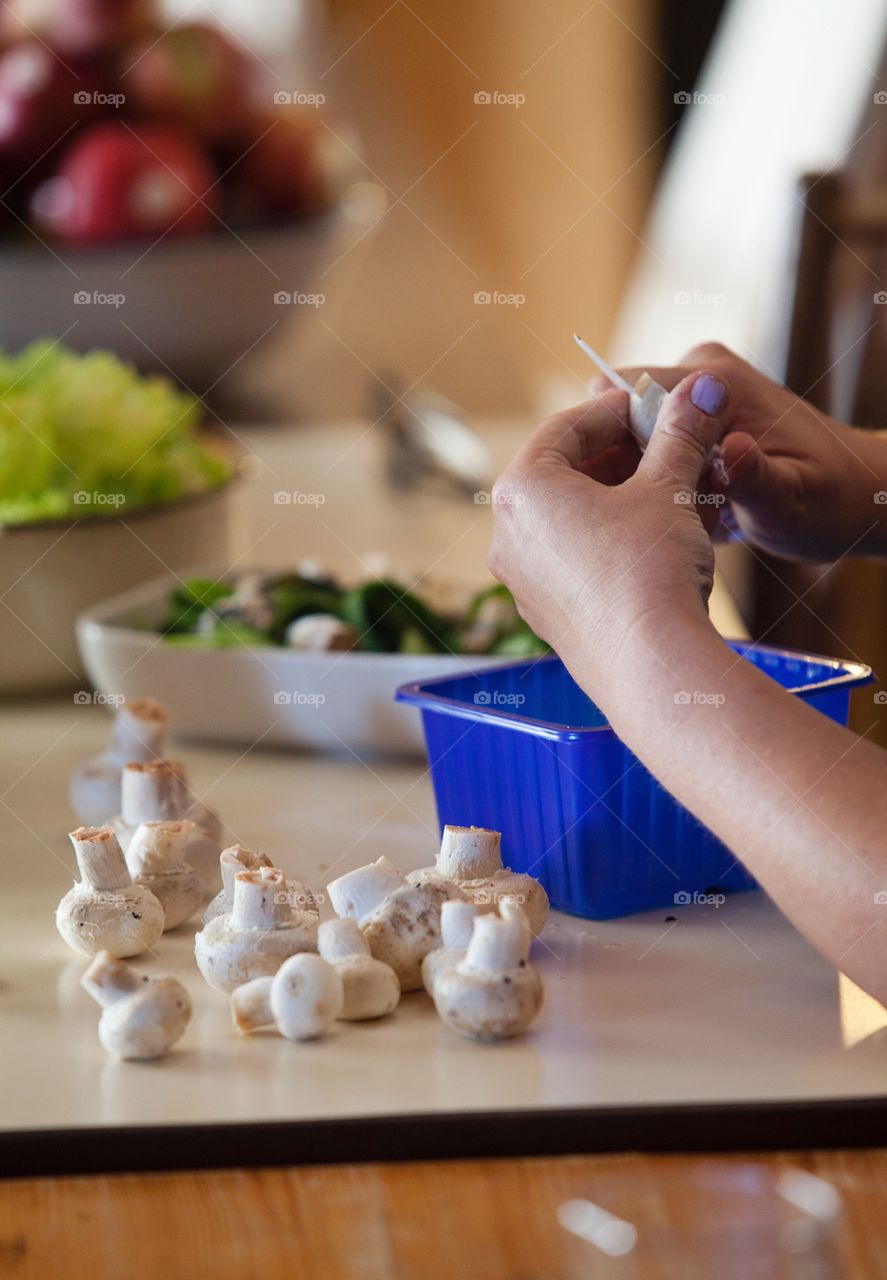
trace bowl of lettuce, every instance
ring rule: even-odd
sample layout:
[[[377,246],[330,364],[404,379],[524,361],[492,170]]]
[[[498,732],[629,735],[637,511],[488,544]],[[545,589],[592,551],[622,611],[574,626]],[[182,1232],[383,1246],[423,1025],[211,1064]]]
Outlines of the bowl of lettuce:
[[[13,356],[0,351],[0,588],[4,641],[0,649],[0,693],[75,685],[83,680],[74,633],[74,618],[83,607],[166,569],[174,571],[182,564],[230,550],[232,480],[238,472],[237,460],[225,445],[202,430],[200,403],[162,376],[142,376],[110,352],[74,353],[54,341],[34,343]]]

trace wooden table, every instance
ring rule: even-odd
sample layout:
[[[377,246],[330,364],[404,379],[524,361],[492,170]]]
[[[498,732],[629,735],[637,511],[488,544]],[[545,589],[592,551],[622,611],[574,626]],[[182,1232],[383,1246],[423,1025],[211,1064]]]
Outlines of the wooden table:
[[[448,1280],[461,1276],[500,1280],[562,1280],[592,1274],[583,1263],[582,1251],[558,1224],[555,1209],[566,1199],[584,1194],[592,1176],[627,1169],[639,1183],[658,1188],[692,1162],[685,1156],[624,1156],[282,1169],[5,1182],[0,1197],[0,1274],[25,1280],[62,1273],[67,1280],[139,1275],[285,1278],[308,1280]],[[857,1277],[883,1275],[887,1233],[887,1153],[880,1150],[764,1156],[765,1161],[809,1170],[833,1182],[841,1194],[846,1212],[838,1243],[839,1269],[834,1274]]]

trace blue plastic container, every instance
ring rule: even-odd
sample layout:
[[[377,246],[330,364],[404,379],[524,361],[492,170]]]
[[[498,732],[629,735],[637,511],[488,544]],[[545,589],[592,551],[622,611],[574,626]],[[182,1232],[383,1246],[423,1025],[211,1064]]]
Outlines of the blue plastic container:
[[[506,864],[539,877],[557,909],[591,918],[606,918],[689,901],[697,893],[755,888],[755,882],[724,845],[665,790],[614,733],[603,716],[555,656],[402,686],[395,697],[420,707],[440,824],[477,825],[501,831]],[[872,671],[864,665],[736,642],[729,646],[793,693],[839,723],[848,723],[850,689],[871,682]]]

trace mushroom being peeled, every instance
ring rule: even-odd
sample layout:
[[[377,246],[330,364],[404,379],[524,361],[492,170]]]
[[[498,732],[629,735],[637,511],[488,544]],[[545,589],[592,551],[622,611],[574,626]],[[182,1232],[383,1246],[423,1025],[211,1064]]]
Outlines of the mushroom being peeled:
[[[343,981],[344,1001],[339,1018],[349,1021],[360,1021],[380,1018],[392,1012],[400,1001],[401,989],[397,975],[391,967],[372,956],[370,946],[354,920],[346,917],[324,922],[320,925],[318,935],[318,948],[320,956],[335,967]]]
[[[183,1034],[191,1015],[191,999],[182,984],[172,977],[154,978],[138,975],[105,950],[97,954],[81,979],[81,985],[103,1009],[98,1028],[99,1041],[108,1052],[121,1059],[153,1059],[167,1053]]]
[[[546,922],[549,906],[548,897],[541,883],[529,874],[514,872],[503,866],[500,847],[501,839],[499,832],[483,828],[447,825],[444,829],[440,850],[434,867],[425,868],[409,873],[406,879],[413,884],[432,883],[442,880],[455,883],[465,897],[477,904],[481,911],[496,913],[504,899],[518,902],[523,907],[533,934],[540,933]]]
[[[376,959],[390,965],[398,977],[403,992],[422,988],[421,965],[426,955],[440,945],[440,914],[443,901],[463,896],[458,886],[439,877],[420,884],[412,884],[383,857],[374,863],[345,874],[327,887],[333,907],[338,914],[355,920]]]
[[[430,952],[423,960],[421,970],[424,989],[433,997],[436,978],[443,969],[452,967],[464,957],[473,932],[474,920],[481,910],[476,904],[468,901],[449,900],[444,902],[441,911],[441,946]]]
[[[541,1009],[543,998],[542,979],[529,963],[528,956],[532,935],[524,910],[514,903],[502,901],[499,915],[481,914],[475,919],[471,938],[464,956],[458,963],[438,973],[434,985],[434,1001],[439,1016],[452,1029],[469,1038],[484,1040],[500,1040],[520,1034],[527,1029]]]
[[[288,958],[273,977],[259,977],[237,988],[231,996],[230,1005],[235,1026],[244,1034],[273,1024],[285,1038],[295,1041],[314,1039],[323,1034],[342,1013],[344,998],[344,984],[336,968],[316,954],[302,953]]]
[[[70,798],[72,807],[82,823],[90,825],[105,822],[110,814],[119,813],[121,806],[121,772],[127,762],[147,762],[163,755],[169,715],[160,703],[151,698],[140,698],[128,701],[118,708],[115,715],[108,745],[105,751],[79,765],[73,772],[70,783]]]
[[[196,823],[183,821],[141,822],[131,839],[125,857],[133,881],[148,888],[161,903],[165,914],[164,932],[170,930],[186,921],[195,913],[206,896],[200,876],[189,862],[189,845],[193,838],[201,839]]]
[[[238,843],[223,850],[219,856],[222,888],[206,907],[203,917],[204,924],[220,915],[229,914],[233,905],[235,876],[240,871],[263,867],[271,867],[273,864],[266,854],[254,851]]]
[[[210,986],[226,993],[258,977],[273,976],[284,961],[296,953],[317,951],[318,916],[313,912],[293,906],[284,872],[275,868],[258,867],[235,874],[232,912],[212,919],[195,937],[195,955],[199,969]]]
[[[56,911],[56,924],[60,934],[69,947],[83,955],[93,956],[103,949],[120,958],[137,955],[154,945],[161,936],[164,926],[164,908],[150,890],[132,881],[116,836],[110,829],[83,827],[71,832],[69,836],[74,847],[81,878],[61,900]]]
[[[159,821],[194,821],[196,828],[189,837],[188,860],[203,882],[205,899],[217,892],[220,880],[219,859],[222,844],[220,823],[216,815],[196,800],[188,789],[184,767],[179,761],[155,760],[146,763],[130,762],[122,770],[120,814],[107,822],[117,835],[122,848],[126,851],[138,825],[144,822]]]

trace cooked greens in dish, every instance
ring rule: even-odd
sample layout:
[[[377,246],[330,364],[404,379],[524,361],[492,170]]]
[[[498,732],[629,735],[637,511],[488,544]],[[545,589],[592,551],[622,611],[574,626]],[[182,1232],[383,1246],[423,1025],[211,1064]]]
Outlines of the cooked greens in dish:
[[[52,341],[34,343],[13,356],[0,351],[0,526],[101,515],[113,517],[203,491],[224,483],[233,474],[232,458],[204,441],[199,432],[201,412],[199,401],[162,376],[144,376],[110,352],[94,351],[82,356]]]
[[[379,653],[470,653],[519,657],[545,653],[548,648],[520,617],[506,587],[496,584],[478,593],[463,606],[436,607],[418,586],[409,587],[393,578],[374,578],[353,586],[312,567],[304,566],[292,572],[262,573],[251,571],[228,580],[193,577],[173,590],[161,629],[168,643],[181,647],[214,649],[241,646],[277,645],[304,651],[355,650]]]

